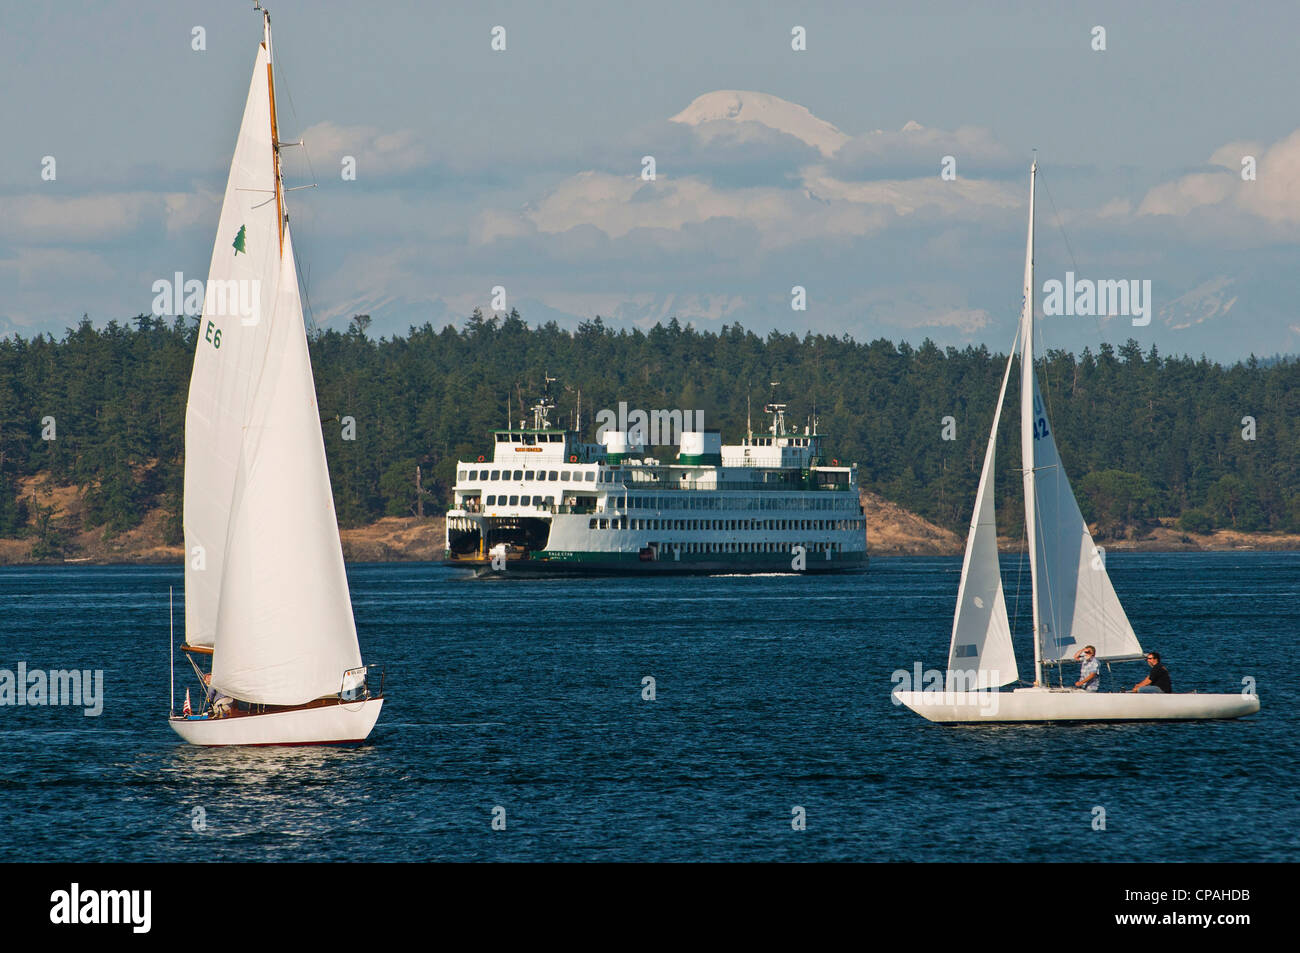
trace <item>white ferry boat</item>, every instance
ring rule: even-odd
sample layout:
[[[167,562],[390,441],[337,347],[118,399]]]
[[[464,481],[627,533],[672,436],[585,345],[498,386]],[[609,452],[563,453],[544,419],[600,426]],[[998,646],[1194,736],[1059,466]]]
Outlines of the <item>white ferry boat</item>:
[[[476,568],[480,574],[706,573],[831,572],[863,570],[867,564],[865,522],[859,498],[857,467],[825,459],[815,420],[800,433],[786,427],[785,404],[767,404],[771,422],[766,433],[749,432],[740,445],[722,445],[719,430],[682,431],[675,461],[666,463],[648,454],[641,428],[603,431],[603,443],[583,443],[578,432],[550,425],[554,402],[547,394],[534,404],[532,426],[494,430],[492,457],[458,462],[453,504],[446,517],[446,557],[449,562]]]

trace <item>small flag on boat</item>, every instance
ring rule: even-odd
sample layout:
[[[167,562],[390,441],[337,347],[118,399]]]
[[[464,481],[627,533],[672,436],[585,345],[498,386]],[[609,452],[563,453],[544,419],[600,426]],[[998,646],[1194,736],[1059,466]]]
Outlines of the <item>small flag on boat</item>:
[[[184,700],[183,714],[188,717],[192,714],[192,709],[189,688],[186,688],[185,701]]]

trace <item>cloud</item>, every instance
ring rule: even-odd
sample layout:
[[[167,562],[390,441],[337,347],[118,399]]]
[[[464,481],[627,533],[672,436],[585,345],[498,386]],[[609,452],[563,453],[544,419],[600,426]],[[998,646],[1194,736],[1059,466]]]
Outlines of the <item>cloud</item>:
[[[97,195],[65,196],[30,194],[6,199],[4,216],[0,218],[0,239],[29,244],[96,242],[123,236],[135,232],[145,222],[159,219],[166,200],[160,194],[144,192],[130,192]]]
[[[950,130],[928,128],[911,120],[898,131],[875,130],[854,138],[837,151],[828,164],[831,174],[846,181],[915,175],[917,170],[931,170],[937,181],[944,156],[953,156],[957,182],[974,175],[993,173],[1001,174],[1028,168],[1027,159],[1013,157],[1009,151],[995,140],[990,130],[971,126]]]
[[[1281,225],[1300,225],[1300,129],[1268,147],[1257,142],[1241,141],[1225,144],[1212,154],[1208,163],[1223,171],[1192,173],[1151,188],[1139,205],[1137,215],[1170,216],[1185,216],[1197,209],[1210,206],[1222,206],[1227,210],[1242,213]],[[1256,158],[1256,178],[1252,181],[1242,179],[1243,159],[1248,156]]]
[[[20,248],[14,257],[0,259],[0,280],[13,280],[20,289],[39,289],[44,286],[68,281],[73,276],[79,281],[108,279],[114,275],[114,271],[99,254],[86,251],[46,248]]]
[[[1148,191],[1137,209],[1137,215],[1165,215],[1182,216],[1194,209],[1223,202],[1236,189],[1229,172],[1191,174],[1174,181],[1160,185]]]
[[[345,155],[356,159],[356,173],[359,180],[363,177],[396,175],[429,165],[432,160],[432,149],[412,130],[381,131],[373,127],[361,125],[346,126],[327,121],[311,126],[303,132],[302,140],[311,155],[324,158],[331,168],[340,167]]]
[[[814,167],[804,171],[804,185],[813,195],[828,200],[886,207],[899,216],[911,215],[922,208],[930,207],[947,216],[961,215],[984,216],[989,208],[1017,208],[1027,203],[1023,192],[1002,183],[960,177],[952,181],[941,180],[936,172],[933,177],[862,182],[846,181],[833,176],[823,167]]]

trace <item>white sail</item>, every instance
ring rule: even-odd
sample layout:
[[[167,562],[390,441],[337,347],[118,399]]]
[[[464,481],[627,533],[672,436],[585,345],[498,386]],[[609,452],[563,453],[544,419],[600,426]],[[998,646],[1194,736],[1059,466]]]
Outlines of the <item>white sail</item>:
[[[186,415],[184,495],[185,579],[185,632],[187,644],[211,647],[214,642],[225,561],[225,542],[236,471],[239,463],[252,379],[265,355],[269,315],[276,299],[280,270],[279,215],[274,154],[270,144],[271,108],[268,74],[269,58],[265,43],[259,47],[222,208],[210,267],[205,305],[199,326]]]
[[[295,705],[338,692],[345,672],[361,664],[330,487],[289,232],[283,223],[279,174],[273,146],[275,131],[268,29],[258,53],[220,219],[196,349],[186,421],[185,525],[186,547],[186,638],[191,645],[213,645],[213,683],[224,693],[258,704]]]
[[[1093,644],[1099,659],[1141,658],[1143,652],[1105,571],[1104,559],[1092,539],[1064,472],[1034,371],[1033,299],[1034,197],[1036,162],[1031,170],[1030,218],[1026,253],[1021,362],[1021,422],[1025,493],[1025,517],[1031,567],[1037,680],[1042,681],[1041,663],[1070,659],[1082,645]]]
[[[998,557],[994,499],[994,476],[996,437],[1015,351],[1013,342],[998,398],[977,492],[965,553],[953,626],[948,665],[948,688],[952,690],[1003,686],[1019,678],[1004,596]]]
[[[1034,567],[1038,580],[1037,593],[1042,658],[1047,663],[1071,658],[1083,645],[1094,645],[1099,659],[1142,658],[1143,651],[1109,578],[1102,553],[1096,547],[1068,482],[1035,378],[1033,392],[1034,425],[1033,458],[1036,471],[1034,505],[1038,538]]]
[[[345,671],[362,665],[338,531],[294,265],[290,233],[286,227],[279,287],[263,361],[254,381],[232,502],[213,668],[213,683],[237,698],[257,703],[294,705],[339,692]]]

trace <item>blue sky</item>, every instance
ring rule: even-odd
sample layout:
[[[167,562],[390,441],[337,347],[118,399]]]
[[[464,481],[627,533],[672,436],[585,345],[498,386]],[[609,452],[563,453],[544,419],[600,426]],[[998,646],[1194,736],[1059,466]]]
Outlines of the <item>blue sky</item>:
[[[318,185],[288,196],[295,237],[315,321],[341,327],[355,311],[371,313],[373,335],[461,320],[499,285],[527,320],[645,326],[674,315],[704,328],[737,321],[748,327],[1009,347],[1019,306],[1029,158],[1036,147],[1040,161],[1038,284],[1065,276],[1152,281],[1153,321],[1135,328],[1128,317],[1045,317],[1042,340],[1069,349],[1128,339],[1221,360],[1300,351],[1300,117],[1290,105],[1300,8],[1267,2],[1246,8],[1182,3],[1106,4],[913,4],[900,16],[892,4],[311,3],[277,0],[272,5],[283,137],[307,143],[285,153],[288,185]],[[60,332],[86,312],[98,323],[150,310],[155,279],[204,276],[260,27],[249,2],[4,5],[0,10],[0,121],[7,132],[0,167],[0,333]],[[807,288],[807,311],[790,309],[792,286]],[[943,155],[955,157],[957,180],[940,180]],[[807,50],[791,50],[793,26],[806,28]],[[356,181],[341,178],[343,155],[356,157]],[[656,180],[640,179],[644,155],[655,156]],[[506,51],[490,49],[495,25],[506,28]],[[1256,179],[1242,181],[1241,159],[1255,156]],[[55,157],[56,179],[41,179],[43,157]],[[1094,26],[1105,27],[1106,50],[1094,51]],[[202,26],[206,50],[192,50],[193,28]]]

